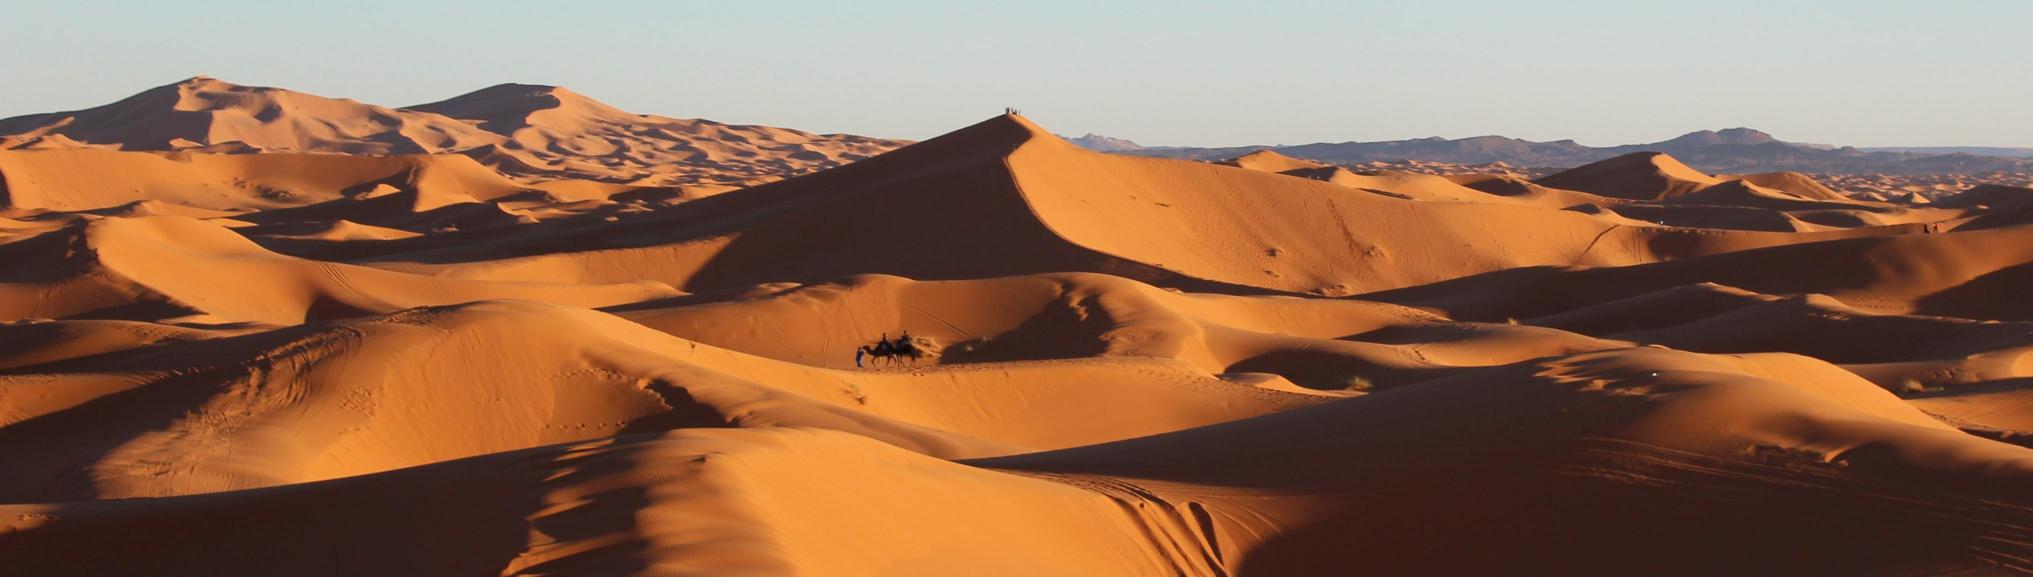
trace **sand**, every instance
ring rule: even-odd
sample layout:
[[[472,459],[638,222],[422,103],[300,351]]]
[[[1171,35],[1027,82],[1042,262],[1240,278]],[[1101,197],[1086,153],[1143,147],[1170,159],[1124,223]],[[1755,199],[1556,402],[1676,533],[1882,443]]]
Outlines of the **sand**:
[[[2008,575],[2033,571],[2033,227],[2033,190],[1993,184],[1919,200],[1848,196],[1804,174],[1707,175],[1663,154],[1638,154],[1551,174],[1422,172],[1434,166],[1331,166],[1260,152],[1216,163],[1109,155],[1080,149],[1021,116],[1003,115],[918,143],[628,114],[562,88],[506,84],[433,104],[395,108],[196,78],[101,107],[0,121],[0,412],[0,575],[155,575]],[[923,353],[911,363],[856,359],[856,347],[909,332]]]

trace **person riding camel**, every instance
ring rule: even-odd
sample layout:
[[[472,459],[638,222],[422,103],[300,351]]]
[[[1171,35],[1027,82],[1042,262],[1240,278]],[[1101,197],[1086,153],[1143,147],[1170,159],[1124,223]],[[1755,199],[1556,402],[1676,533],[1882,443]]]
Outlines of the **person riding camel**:
[[[892,365],[907,362],[914,365],[930,351],[920,347],[910,335],[906,330],[896,339],[891,341],[885,331],[873,345],[863,345],[856,348],[855,359],[857,369],[871,365],[879,367],[888,364]]]
[[[915,344],[906,329],[900,336],[892,347],[893,351],[900,354],[907,354],[916,349]]]

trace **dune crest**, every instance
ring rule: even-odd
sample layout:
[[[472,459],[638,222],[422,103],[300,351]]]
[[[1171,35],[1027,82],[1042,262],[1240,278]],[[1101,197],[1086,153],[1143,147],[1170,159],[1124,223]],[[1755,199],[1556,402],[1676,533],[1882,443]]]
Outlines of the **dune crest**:
[[[575,179],[646,186],[747,185],[840,165],[891,150],[907,142],[848,135],[817,135],[794,130],[630,114],[559,87],[503,84],[439,102],[403,108],[392,108],[268,87],[244,86],[202,76],[150,89],[123,100],[95,108],[0,119],[0,141],[6,149],[97,148],[137,151],[187,151],[229,153],[301,152],[356,155],[455,154],[470,156],[509,176],[534,180]]]

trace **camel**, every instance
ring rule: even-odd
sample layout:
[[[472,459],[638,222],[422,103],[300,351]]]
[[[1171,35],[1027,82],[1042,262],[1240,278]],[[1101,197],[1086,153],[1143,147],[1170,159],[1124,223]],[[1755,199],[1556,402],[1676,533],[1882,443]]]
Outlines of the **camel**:
[[[879,364],[884,361],[895,363],[907,362],[914,367],[920,359],[937,354],[929,352],[930,341],[923,339],[915,339],[907,337],[900,337],[893,342],[887,339],[881,339],[872,345],[863,345],[857,349],[857,355],[865,355],[870,358],[872,364]]]

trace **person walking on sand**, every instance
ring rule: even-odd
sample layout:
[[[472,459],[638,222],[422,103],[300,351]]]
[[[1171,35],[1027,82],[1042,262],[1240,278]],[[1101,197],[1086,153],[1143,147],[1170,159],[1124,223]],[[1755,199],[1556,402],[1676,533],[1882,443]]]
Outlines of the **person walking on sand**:
[[[863,361],[864,357],[867,353],[869,349],[865,346],[856,348],[855,361],[857,369],[864,368]]]

